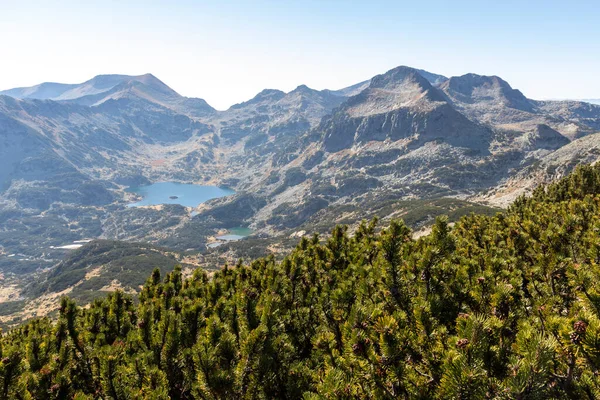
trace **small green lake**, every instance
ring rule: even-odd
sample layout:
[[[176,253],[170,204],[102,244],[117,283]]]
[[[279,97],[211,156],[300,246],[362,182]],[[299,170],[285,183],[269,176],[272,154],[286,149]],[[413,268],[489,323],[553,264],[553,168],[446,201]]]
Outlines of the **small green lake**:
[[[216,236],[217,241],[207,245],[208,248],[214,248],[226,243],[236,241],[244,238],[252,234],[254,232],[250,228],[244,227],[235,227],[233,228],[229,228],[227,234]]]
[[[232,228],[228,229],[228,233],[224,235],[218,236],[217,235],[216,239],[226,241],[234,241],[242,239],[249,235],[253,232],[251,229],[243,227],[235,227],[237,228]]]

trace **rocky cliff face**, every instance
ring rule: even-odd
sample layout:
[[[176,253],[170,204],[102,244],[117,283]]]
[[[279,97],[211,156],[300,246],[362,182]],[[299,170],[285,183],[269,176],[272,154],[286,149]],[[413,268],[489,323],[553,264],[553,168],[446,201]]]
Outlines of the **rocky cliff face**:
[[[250,145],[269,141],[282,136],[294,136],[311,128],[318,124],[320,119],[345,100],[344,96],[335,94],[330,91],[316,91],[303,85],[288,93],[275,90],[265,90],[249,101],[232,106],[229,110],[217,113],[211,120],[219,130],[221,138],[233,143],[237,142],[242,139],[250,140]]]
[[[491,131],[472,122],[459,113],[446,101],[445,96],[416,70],[406,67],[400,67],[374,78],[367,89],[347,101],[332,115],[324,119],[319,127],[323,134],[323,146],[326,151],[335,152],[372,141],[392,141],[405,140],[407,147],[415,148],[432,141],[444,142],[459,147],[465,147],[485,152],[491,139]]]
[[[570,139],[581,137],[594,132],[598,129],[598,117],[600,110],[597,106],[581,102],[555,101],[542,102],[528,99],[518,90],[514,89],[505,81],[498,77],[468,74],[463,76],[451,78],[440,85],[440,89],[447,95],[450,102],[462,113],[471,119],[503,131],[524,132],[533,130],[538,125],[546,125],[559,132]]]

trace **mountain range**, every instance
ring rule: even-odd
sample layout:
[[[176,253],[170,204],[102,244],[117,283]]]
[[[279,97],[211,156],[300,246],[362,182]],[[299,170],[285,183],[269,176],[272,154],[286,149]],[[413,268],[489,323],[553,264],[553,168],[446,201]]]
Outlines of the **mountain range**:
[[[582,101],[594,104],[599,104],[600,106],[600,99],[586,99],[582,100]]]
[[[101,75],[80,84],[49,83],[0,91],[0,269],[7,283],[22,289],[29,277],[51,271],[66,254],[55,247],[83,238],[146,242],[184,252],[205,254],[207,240],[219,230],[248,225],[270,250],[292,235],[311,230],[329,231],[332,225],[377,215],[385,219],[409,215],[418,209],[421,216],[414,219],[416,229],[425,226],[440,208],[449,212],[476,207],[501,207],[540,184],[564,175],[581,163],[592,163],[600,159],[600,105],[579,101],[533,101],[499,77],[471,74],[449,77],[401,66],[341,90],[315,90],[303,85],[289,92],[265,89],[251,99],[219,112],[202,99],[183,97],[154,76]],[[236,191],[236,195],[210,201],[192,210],[177,205],[131,209],[129,187],[160,181],[171,181],[229,186]]]

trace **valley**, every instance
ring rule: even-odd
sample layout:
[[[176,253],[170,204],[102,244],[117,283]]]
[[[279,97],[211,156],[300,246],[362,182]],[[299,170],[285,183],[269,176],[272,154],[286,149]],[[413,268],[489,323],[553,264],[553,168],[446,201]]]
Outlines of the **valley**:
[[[0,296],[8,324],[12,315],[27,319],[33,298],[47,295],[52,306],[43,306],[48,313],[58,306],[58,294],[70,289],[84,303],[111,286],[136,292],[149,274],[144,258],[167,270],[177,264],[216,270],[225,264],[288,251],[305,235],[330,232],[337,223],[355,227],[363,219],[404,219],[414,230],[427,229],[438,215],[449,215],[452,222],[471,212],[492,215],[540,184],[563,177],[579,164],[596,162],[600,157],[600,105],[577,101],[537,101],[528,98],[499,77],[471,74],[449,78],[403,65],[342,90],[315,90],[302,85],[287,93],[269,89],[224,111],[215,110],[203,100],[181,96],[151,74],[139,76],[103,75],[77,85],[46,84],[0,92],[0,270],[7,293]],[[244,240],[230,241],[226,237],[240,227],[249,229]],[[82,257],[80,267],[73,257]]]

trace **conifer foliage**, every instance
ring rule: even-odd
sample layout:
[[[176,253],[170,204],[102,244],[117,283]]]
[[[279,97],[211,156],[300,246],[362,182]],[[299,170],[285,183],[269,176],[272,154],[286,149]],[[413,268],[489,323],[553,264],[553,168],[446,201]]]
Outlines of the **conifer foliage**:
[[[329,239],[306,238],[280,263],[270,256],[246,265],[227,266],[210,277],[201,269],[185,280],[179,267],[162,278],[157,269],[147,281],[137,300],[117,291],[83,309],[67,298],[62,299],[59,320],[37,319],[10,331],[0,341],[0,399],[350,399],[361,398],[402,399],[493,399],[600,398],[600,168],[585,166],[559,182],[537,190],[531,197],[518,199],[508,211],[493,217],[470,215],[451,228],[444,219],[438,219],[430,235],[413,241],[410,230],[399,220],[379,232],[375,221],[363,222],[351,236],[345,227],[336,227]]]

